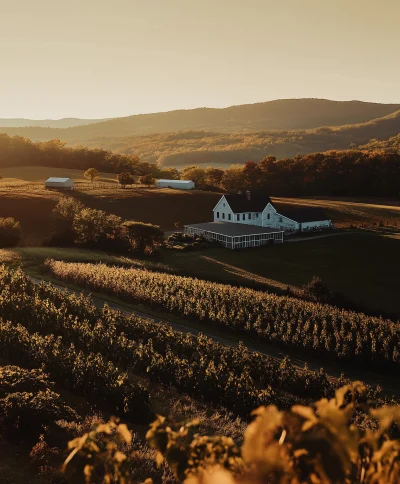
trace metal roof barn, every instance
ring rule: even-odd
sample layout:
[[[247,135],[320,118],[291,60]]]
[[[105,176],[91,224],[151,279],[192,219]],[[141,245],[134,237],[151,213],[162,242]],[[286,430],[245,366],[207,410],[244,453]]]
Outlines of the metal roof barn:
[[[74,185],[74,181],[70,178],[50,177],[45,182],[45,188],[63,189],[68,190],[73,190]]]
[[[167,188],[186,189],[194,189],[195,187],[195,183],[191,180],[176,180],[160,179],[156,181],[156,186],[162,188]]]

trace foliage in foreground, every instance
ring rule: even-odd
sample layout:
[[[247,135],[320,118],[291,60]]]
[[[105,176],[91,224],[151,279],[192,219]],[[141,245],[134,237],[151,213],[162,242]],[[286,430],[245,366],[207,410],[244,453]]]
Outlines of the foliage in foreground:
[[[178,479],[188,484],[243,484],[358,483],[371,484],[398,483],[400,474],[400,432],[396,423],[400,418],[400,407],[371,408],[370,402],[363,399],[364,388],[360,381],[337,390],[334,398],[320,400],[310,407],[295,405],[290,410],[281,412],[275,406],[261,407],[253,412],[254,419],[245,431],[243,442],[240,446],[230,438],[224,436],[204,437],[197,433],[198,421],[181,424],[174,424],[159,416],[147,433],[148,443],[159,452],[156,459],[159,464],[165,461]],[[123,453],[123,446],[131,441],[131,434],[125,426],[111,422],[69,443],[70,456],[65,460],[64,471],[70,476],[73,469],[74,482],[130,484],[134,482],[130,468],[130,456]]]
[[[396,322],[349,311],[341,310],[335,307],[285,296],[279,296],[245,288],[239,288],[191,278],[132,269],[117,268],[99,264],[68,263],[59,261],[47,261],[48,266],[54,275],[63,280],[121,297],[132,302],[143,302],[155,307],[217,325],[230,332],[245,333],[255,336],[261,340],[341,359],[356,360],[374,367],[379,364],[388,368],[397,368],[400,363],[400,325]]]

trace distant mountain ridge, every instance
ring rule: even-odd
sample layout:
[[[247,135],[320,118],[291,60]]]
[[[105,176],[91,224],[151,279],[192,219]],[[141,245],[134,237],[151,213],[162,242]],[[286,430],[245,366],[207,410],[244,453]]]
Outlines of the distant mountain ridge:
[[[21,128],[32,127],[55,128],[67,128],[79,126],[92,124],[104,121],[107,119],[91,119],[69,118],[64,118],[56,120],[51,119],[41,120],[34,120],[22,118],[0,118],[0,127]]]
[[[184,130],[202,130],[218,132],[249,132],[269,130],[299,130],[312,129],[324,126],[337,126],[362,123],[386,116],[400,109],[400,104],[382,104],[357,101],[333,101],[321,99],[286,99],[254,104],[241,105],[218,109],[214,108],[201,108],[150,114],[142,114],[100,121],[84,125],[64,128],[57,127],[47,128],[35,126],[22,128],[18,127],[0,127],[0,131],[12,135],[24,136],[36,141],[43,141],[54,138],[59,138],[71,143],[82,142],[101,137],[117,137],[172,132]]]

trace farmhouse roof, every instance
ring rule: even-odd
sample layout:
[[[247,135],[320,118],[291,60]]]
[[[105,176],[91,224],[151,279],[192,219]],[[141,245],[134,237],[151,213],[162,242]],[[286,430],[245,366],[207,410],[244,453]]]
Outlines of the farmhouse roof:
[[[246,194],[241,194],[229,195],[228,193],[225,197],[229,205],[234,213],[253,212],[262,212],[268,203],[272,203],[270,197],[264,195],[252,194],[250,195],[250,199],[248,199]]]
[[[70,178],[52,177],[51,177],[47,179],[46,182],[57,183],[64,183],[71,179]]]
[[[256,235],[272,233],[279,233],[283,231],[269,228],[245,224],[240,224],[228,222],[208,222],[206,223],[193,224],[185,225],[185,227],[189,227],[207,231],[227,236],[235,236]]]
[[[315,207],[289,207],[287,208],[283,207],[279,207],[279,209],[275,207],[278,213],[299,223],[329,220],[325,213],[321,208]]]

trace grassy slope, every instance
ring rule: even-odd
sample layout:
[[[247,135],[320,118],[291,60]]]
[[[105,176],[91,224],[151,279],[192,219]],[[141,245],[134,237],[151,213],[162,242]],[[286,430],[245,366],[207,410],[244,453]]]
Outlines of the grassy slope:
[[[177,221],[181,224],[206,222],[212,220],[212,209],[220,198],[220,194],[211,192],[192,191],[188,192],[168,189],[156,189],[134,188],[123,190],[89,190],[85,192],[72,192],[68,194],[81,200],[85,205],[119,215],[123,218],[148,222],[160,225],[164,230],[173,230]],[[45,237],[49,236],[54,229],[52,217],[52,211],[62,194],[42,189],[1,189],[0,183],[0,217],[13,217],[21,222],[24,234],[23,241],[25,245],[39,245]],[[400,209],[398,201],[380,201],[383,205],[373,201],[369,203],[358,203],[352,201],[301,199],[276,199],[278,210],[280,205],[317,205],[325,209],[327,215],[338,227],[352,223],[377,224],[382,222],[400,226]]]
[[[71,169],[67,168],[57,168],[37,166],[20,166],[16,167],[1,167],[0,172],[3,178],[0,185],[0,190],[2,185],[17,184],[24,182],[43,183],[48,178],[52,176],[57,177],[66,177],[71,178],[76,182],[89,182],[89,180],[84,177],[84,170]],[[117,182],[116,174],[101,172],[94,182],[105,182],[110,183]]]
[[[227,283],[231,282],[244,285],[262,285],[284,289],[287,285],[299,287],[310,281],[313,276],[320,276],[332,290],[343,293],[347,298],[372,310],[380,310],[400,314],[400,301],[398,297],[398,264],[394,262],[399,260],[400,240],[393,237],[376,234],[361,233],[341,235],[325,238],[237,252],[221,249],[211,249],[201,252],[167,252],[163,261],[170,266],[179,268],[194,276]]]

